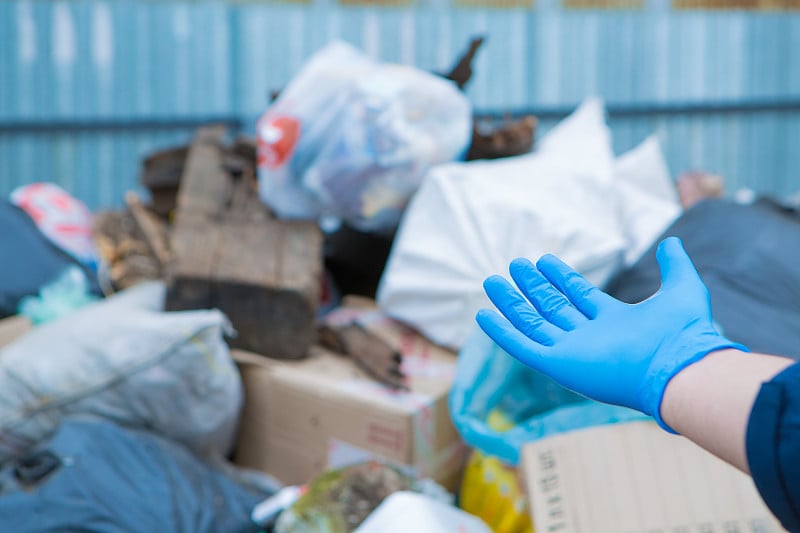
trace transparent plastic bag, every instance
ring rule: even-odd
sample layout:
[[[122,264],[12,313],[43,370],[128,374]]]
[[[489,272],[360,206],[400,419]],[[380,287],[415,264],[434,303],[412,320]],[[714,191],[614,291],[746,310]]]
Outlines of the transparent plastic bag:
[[[449,398],[450,413],[455,426],[467,444],[491,456],[497,457],[509,464],[517,465],[522,445],[548,436],[597,425],[650,418],[631,409],[591,401],[564,388],[542,374],[524,366],[503,351],[477,327],[459,354],[456,377]],[[512,427],[506,431],[497,431],[489,422],[489,418],[497,409],[509,422]]]
[[[451,82],[437,76],[406,66],[375,62],[350,45],[336,41],[315,54],[260,119],[257,126],[259,187],[262,200],[283,218],[311,218],[324,217],[346,221],[362,231],[389,232],[394,230],[407,203],[431,166],[458,159],[468,148],[471,137],[471,112],[468,100]]]

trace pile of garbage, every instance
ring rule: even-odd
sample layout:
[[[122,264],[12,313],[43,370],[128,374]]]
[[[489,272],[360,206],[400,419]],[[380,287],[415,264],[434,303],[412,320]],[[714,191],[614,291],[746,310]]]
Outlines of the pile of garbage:
[[[615,155],[602,101],[590,98],[534,145],[535,116],[489,124],[473,114],[464,89],[472,74],[470,65],[484,39],[476,39],[447,76],[374,61],[350,46],[336,42],[317,53],[275,99],[256,125],[256,138],[231,137],[223,127],[201,127],[190,144],[152,153],[142,161],[141,191],[126,194],[124,209],[94,213],[55,184],[39,183],[20,188],[0,204],[0,249],[12,251],[0,282],[0,394],[0,528],[4,531],[96,530],[119,531],[431,532],[520,533],[551,530],[568,520],[562,499],[580,497],[563,465],[565,450],[548,439],[599,426],[620,427],[632,450],[651,437],[638,412],[588,401],[514,361],[474,326],[475,311],[489,305],[480,284],[489,274],[504,273],[511,259],[555,253],[614,296],[631,303],[648,298],[660,285],[654,247],[666,235],[680,236],[709,289],[720,331],[759,352],[800,355],[799,206],[785,200],[757,196],[745,202],[725,199],[722,178],[697,171],[673,180],[655,135],[623,155]]]

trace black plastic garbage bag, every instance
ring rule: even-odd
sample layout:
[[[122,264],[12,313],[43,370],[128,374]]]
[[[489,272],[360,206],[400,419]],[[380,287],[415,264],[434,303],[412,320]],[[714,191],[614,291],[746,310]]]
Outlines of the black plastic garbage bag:
[[[748,347],[753,351],[800,358],[800,211],[765,198],[751,204],[744,205],[722,200],[706,200],[685,212],[657,241],[671,235],[680,237],[709,290],[714,318],[725,336]],[[656,242],[635,265],[619,274],[608,283],[606,291],[624,302],[636,303],[652,295],[660,287],[660,275],[655,256]]]
[[[109,422],[89,420],[71,420],[64,422],[49,444],[0,470],[0,531],[20,533],[63,531],[89,531],[97,533],[138,532],[146,533],[161,532],[238,532],[259,531],[249,520],[251,509],[267,495],[254,493],[240,486],[221,473],[207,465],[179,445],[145,432],[125,430]]]
[[[0,200],[0,286],[0,318],[15,314],[20,300],[24,297],[37,294],[43,286],[56,280],[68,267],[76,266],[86,270],[82,265],[47,239],[40,231],[27,213],[18,207],[5,200]],[[94,275],[87,275],[92,291],[100,294]]]

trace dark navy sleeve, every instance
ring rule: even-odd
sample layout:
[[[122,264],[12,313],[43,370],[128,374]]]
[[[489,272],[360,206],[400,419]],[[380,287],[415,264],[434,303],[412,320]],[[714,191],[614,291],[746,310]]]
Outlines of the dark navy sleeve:
[[[762,386],[753,406],[749,419],[746,437],[746,450],[749,467],[756,486],[765,502],[786,529],[793,533],[800,532],[800,362],[787,368]]]

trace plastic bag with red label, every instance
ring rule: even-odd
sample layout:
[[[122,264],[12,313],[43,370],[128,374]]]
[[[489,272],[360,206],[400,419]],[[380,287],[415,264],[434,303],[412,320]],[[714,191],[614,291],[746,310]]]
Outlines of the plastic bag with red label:
[[[471,111],[469,102],[453,83],[437,76],[406,66],[376,62],[350,45],[336,41],[315,54],[257,123],[259,184],[261,197],[281,218],[323,218],[346,222],[363,231],[390,232],[394,230],[407,203],[431,166],[460,158],[468,147],[471,137]]]

